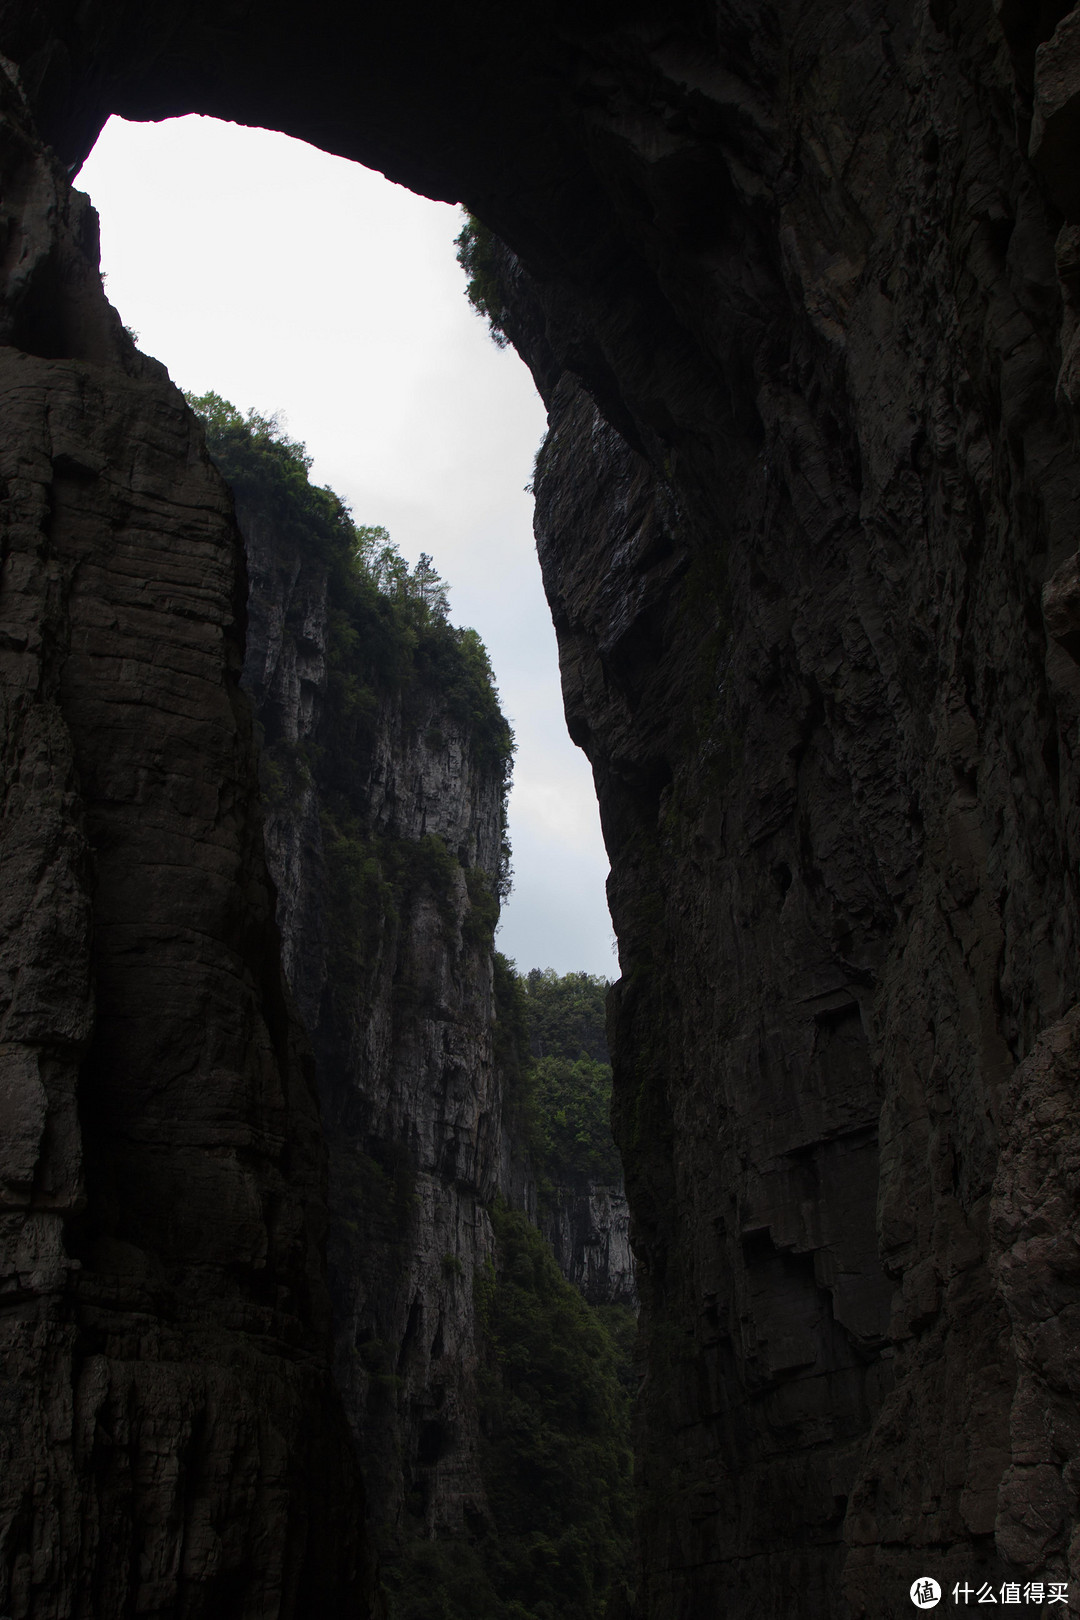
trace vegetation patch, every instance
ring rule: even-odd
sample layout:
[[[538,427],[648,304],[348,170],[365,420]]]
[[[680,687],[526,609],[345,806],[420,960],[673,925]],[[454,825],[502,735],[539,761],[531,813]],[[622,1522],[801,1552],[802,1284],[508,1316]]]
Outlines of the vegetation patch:
[[[426,553],[411,570],[381,526],[356,525],[347,504],[330,489],[310,483],[311,459],[304,445],[285,436],[276,417],[242,412],[213,392],[186,398],[204,425],[209,452],[232,490],[240,518],[268,524],[283,555],[321,564],[326,569],[329,616],[327,653],[328,699],[327,729],[333,728],[334,745],[320,761],[320,788],[348,799],[361,784],[380,699],[398,697],[405,722],[429,730],[432,693],[468,733],[477,762],[496,771],[507,785],[513,754],[513,735],[501,711],[486,650],[476,630],[450,625],[448,587]]]
[[[550,1185],[570,1185],[597,1181],[611,1185],[621,1183],[622,1168],[612,1136],[610,1123],[612,1079],[610,1066],[584,1057],[573,1062],[563,1058],[551,1057],[535,1061],[531,1085],[535,1122],[535,1150],[544,1180]]]
[[[571,1060],[586,1058],[606,1064],[610,1061],[606,1033],[606,1005],[609,980],[583,972],[573,972],[560,976],[551,969],[531,969],[522,980],[526,1001],[530,1050],[535,1058],[556,1057]]]
[[[463,939],[474,946],[491,948],[497,923],[499,918],[500,904],[487,873],[480,867],[467,867],[464,872],[469,902],[469,909],[462,927]]]
[[[498,273],[498,238],[471,213],[467,213],[464,225],[455,242],[458,262],[467,276],[466,295],[476,311],[488,321],[491,338],[498,347],[505,347],[508,340],[505,326],[508,315]]]
[[[550,1196],[557,1187],[591,1182],[621,1183],[622,1167],[612,1138],[610,1122],[612,1083],[605,1028],[608,980],[582,972],[559,976],[550,970],[533,970],[521,982],[524,1014],[531,1056],[528,1084],[532,1150],[542,1194]]]
[[[283,734],[272,713],[265,714],[260,736],[260,779],[269,810],[286,814],[313,785],[318,791],[326,876],[329,992],[339,1018],[354,1018],[393,944],[397,927],[421,894],[433,898],[449,937],[458,925],[461,889],[460,864],[438,835],[399,839],[371,826],[367,811],[375,747],[397,727],[412,746],[437,751],[447,748],[452,734],[462,738],[472,768],[493,775],[505,805],[513,754],[513,735],[502,714],[486,649],[475,630],[450,625],[448,587],[426,553],[410,570],[383,527],[355,525],[348,507],[332,490],[312,485],[306,447],[284,434],[277,418],[242,412],[213,392],[187,398],[204,424],[208,449],[232,490],[242,527],[274,537],[272,551],[289,568],[307,563],[326,584],[326,682],[318,726],[300,742]],[[490,940],[509,881],[509,848],[504,839],[499,869],[489,877],[477,870],[465,873],[469,902],[463,929],[471,944]]]
[[[621,1609],[627,1592],[631,1562],[631,1482],[626,1311],[616,1318],[592,1311],[560,1272],[545,1241],[524,1216],[497,1202],[492,1211],[497,1260],[476,1279],[476,1308],[481,1327],[481,1466],[493,1523],[470,1540],[416,1544],[387,1568],[391,1620],[598,1620]]]

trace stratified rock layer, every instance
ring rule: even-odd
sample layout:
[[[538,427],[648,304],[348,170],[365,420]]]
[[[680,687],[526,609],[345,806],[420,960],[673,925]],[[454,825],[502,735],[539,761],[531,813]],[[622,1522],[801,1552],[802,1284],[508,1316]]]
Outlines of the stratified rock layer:
[[[1054,396],[1059,298],[1052,253],[1054,215],[1014,145],[1014,68],[989,18],[971,13],[833,19],[784,40],[790,99],[780,103],[771,51],[742,66],[744,138],[764,141],[750,175],[731,164],[734,192],[697,264],[713,295],[694,299],[669,241],[654,239],[654,257],[700,346],[718,357],[729,394],[669,383],[647,469],[574,385],[558,385],[537,510],[541,555],[560,633],[570,725],[595,760],[613,865],[612,904],[624,956],[615,1039],[620,1121],[652,1349],[642,1430],[648,1613],[833,1614],[842,1591],[856,1615],[906,1614],[910,1580],[929,1569],[943,1582],[1068,1575],[1070,1426],[1042,1421],[1029,1391],[1050,1373],[1023,1319],[1061,1309],[1070,1283],[1032,1299],[989,1267],[990,1192],[1010,1171],[1025,1109],[1004,1110],[1009,1071],[1075,996],[1073,668],[1043,627],[1039,585],[1074,548],[1077,486],[1071,424]],[[695,100],[668,53],[669,76],[651,87],[671,119]],[[1075,1212],[1061,1195],[1051,1205],[1066,1249],[1074,1242]],[[1059,1405],[1069,1389],[1068,1357],[1056,1363]],[[657,172],[639,131],[640,172]],[[786,116],[774,138],[762,111]]]
[[[329,1371],[329,1314],[322,1257],[325,1163],[309,1063],[286,1001],[259,832],[249,715],[238,690],[240,553],[228,495],[207,459],[196,424],[161,367],[136,355],[100,291],[94,216],[27,133],[11,82],[4,76],[9,345],[0,351],[4,494],[2,636],[4,715],[0,1185],[3,1462],[0,1472],[0,1609],[13,1617],[367,1614],[356,1516],[362,1500]]]
[[[550,405],[552,433],[539,475],[538,528],[572,731],[592,757],[609,851],[623,974],[614,1011],[616,1086],[649,1348],[640,1425],[645,1613],[652,1619],[907,1615],[910,1580],[1071,1579],[1077,1606],[1073,1297],[1077,810],[1077,306],[1080,296],[1077,12],[1064,0],[857,0],[547,6],[540,12],[404,4],[376,16],[333,5],[234,7],[177,1],[137,26],[123,6],[9,3],[0,10],[0,45],[19,61],[48,138],[75,161],[111,109],[141,117],[196,109],[288,129],[443,198],[461,195],[513,250],[500,261],[506,324]],[[69,764],[54,751],[48,871],[75,897],[86,882]],[[19,1141],[36,1132],[32,1084],[17,1107]],[[81,1008],[79,948],[64,986]],[[88,1027],[79,1008],[64,1015],[78,1045]]]
[[[287,970],[314,1044],[331,1168],[330,1250],[338,1382],[365,1467],[372,1513],[385,1546],[411,1536],[460,1533],[490,1518],[479,1467],[478,1348],[474,1282],[495,1251],[488,1205],[497,1191],[521,1206],[532,1198],[527,1172],[514,1151],[493,1043],[492,933],[504,833],[504,760],[486,756],[473,727],[454,712],[437,671],[406,667],[392,680],[360,636],[355,652],[334,651],[328,568],[313,545],[306,551],[256,492],[238,502],[251,582],[245,676],[266,748],[267,838]],[[352,859],[367,870],[354,915],[341,901]],[[351,710],[334,701],[334,677],[364,691]],[[480,923],[472,899],[487,896],[490,912]]]

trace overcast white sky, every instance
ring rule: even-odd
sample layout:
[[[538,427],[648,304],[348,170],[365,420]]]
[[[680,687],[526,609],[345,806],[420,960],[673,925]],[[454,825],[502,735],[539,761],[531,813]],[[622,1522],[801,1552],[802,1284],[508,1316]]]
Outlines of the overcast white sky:
[[[280,413],[289,436],[304,441],[314,460],[312,477],[345,497],[359,524],[384,524],[410,564],[425,550],[451,585],[451,620],[477,628],[488,648],[518,748],[510,810],[516,884],[497,941],[523,972],[534,966],[617,975],[603,886],[607,870],[588,764],[565,736],[555,643],[533,548],[528,482],[546,421],[530,375],[512,350],[498,351],[466,301],[453,243],[462,223],[458,209],[415,196],[384,177],[275,133],[191,117],[154,125],[110,120],[76,182],[99,208],[106,291],[144,350],[164,362],[177,385],[200,393],[212,389],[241,408]]]

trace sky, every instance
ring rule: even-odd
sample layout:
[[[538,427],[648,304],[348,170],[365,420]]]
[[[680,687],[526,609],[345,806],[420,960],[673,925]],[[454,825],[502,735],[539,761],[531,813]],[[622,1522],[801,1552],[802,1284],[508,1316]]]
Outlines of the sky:
[[[384,525],[410,565],[425,550],[450,586],[451,620],[477,629],[487,646],[518,747],[509,813],[515,880],[496,943],[524,972],[535,966],[617,976],[604,890],[607,868],[588,763],[565,734],[556,647],[533,545],[531,498],[526,491],[546,417],[526,367],[511,349],[498,350],[467,300],[453,242],[463,223],[459,209],[414,195],[380,175],[276,133],[194,116],[155,124],[110,119],[76,182],[99,209],[106,292],[144,351],[162,361],[179,387],[198,393],[212,390],[242,409],[277,415],[288,437],[306,442],[315,483],[330,485],[351,506],[356,523]]]

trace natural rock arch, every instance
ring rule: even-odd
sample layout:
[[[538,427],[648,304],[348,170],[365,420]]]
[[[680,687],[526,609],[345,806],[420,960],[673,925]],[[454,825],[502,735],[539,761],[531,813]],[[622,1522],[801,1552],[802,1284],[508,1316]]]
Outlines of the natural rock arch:
[[[0,31],[46,138],[74,166],[111,110],[142,118],[196,110],[287,130],[437,197],[463,198],[513,251],[498,258],[508,332],[532,366],[554,427],[537,481],[540,550],[560,643],[569,725],[593,761],[613,868],[612,903],[627,970],[615,1000],[619,1127],[635,1219],[651,1351],[642,1433],[645,1614],[836,1614],[842,1586],[854,1615],[906,1614],[913,1577],[1065,1576],[1076,1510],[1069,1229],[1076,915],[1075,608],[1074,233],[1061,227],[1077,170],[1067,67],[1077,25],[1063,2],[1029,13],[977,3],[750,6],[717,6],[403,8],[362,17],[337,6],[251,7],[5,6]],[[95,533],[124,528],[127,509],[86,502],[104,467],[120,463],[144,503],[199,454],[178,410],[147,442],[133,395],[154,387],[86,288],[86,224],[19,131],[10,162],[24,216],[56,185],[55,239],[12,271],[10,336],[32,359],[10,375],[30,452],[4,470],[12,500],[20,465],[50,465],[40,512],[18,520],[53,539],[62,576],[105,567]],[[85,886],[83,838],[115,837],[124,793],[101,782],[74,811],[55,743],[52,805],[78,905],[108,912],[109,885]],[[64,718],[81,782],[93,781],[102,730],[68,657],[57,672],[43,655],[16,712]],[[235,655],[225,519],[215,520],[219,685]],[[83,1590],[91,1541],[73,1534],[37,1581],[41,1591]],[[19,1034],[53,1063],[87,1037],[86,1008]],[[27,1087],[27,1141],[72,1106],[52,1072]],[[234,936],[267,1030],[273,945]],[[45,1211],[32,1155],[12,1170],[12,1210]],[[62,599],[54,642],[94,637],[75,593]],[[100,426],[48,438],[44,420],[85,422],[89,389]],[[53,600],[27,564],[28,623]],[[37,1290],[63,1315],[71,1286],[53,1278]],[[253,858],[237,812],[233,879]],[[76,1450],[63,1494],[94,1472]],[[215,764],[243,792],[244,766]]]

